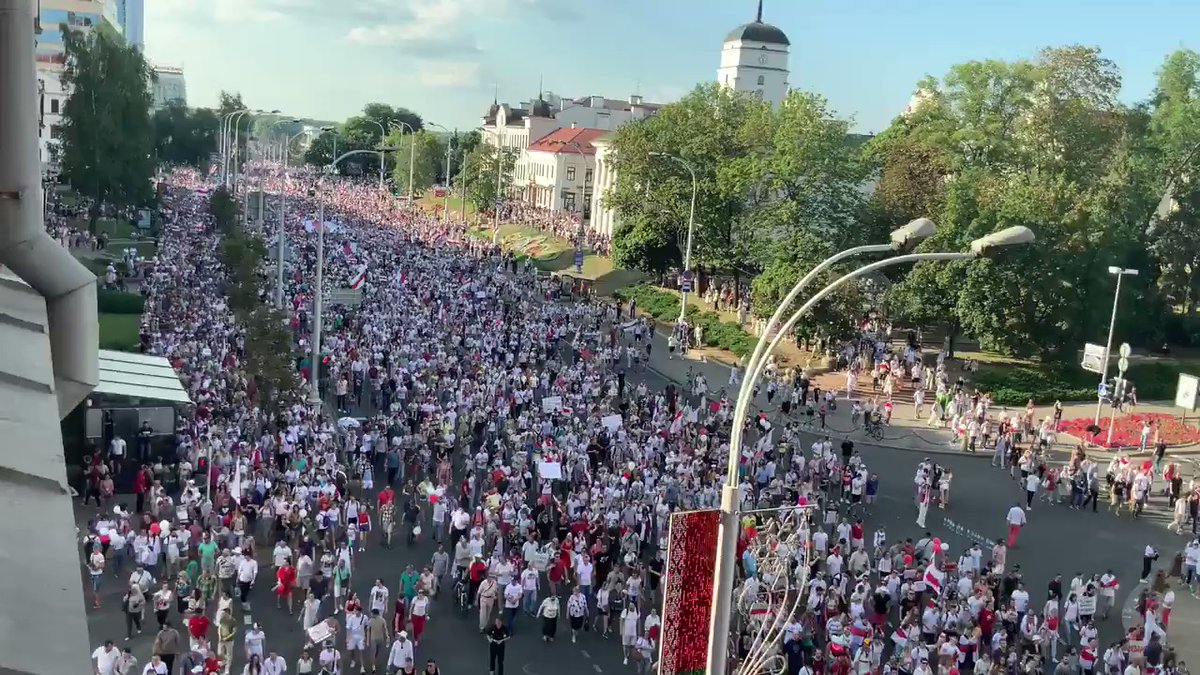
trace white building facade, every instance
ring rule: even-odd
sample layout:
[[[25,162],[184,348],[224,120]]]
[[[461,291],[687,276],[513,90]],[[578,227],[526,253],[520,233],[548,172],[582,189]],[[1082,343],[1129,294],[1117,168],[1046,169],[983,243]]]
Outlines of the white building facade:
[[[184,72],[182,68],[162,66],[154,66],[153,71],[154,77],[150,83],[152,98],[152,109],[157,110],[163,108],[172,103],[177,103],[187,106],[187,93]]]
[[[592,96],[574,99],[561,98],[553,105],[542,98],[517,106],[493,103],[483,117],[483,141],[517,155],[508,197],[539,207],[579,213],[586,223],[595,204],[594,175],[594,148],[591,141],[627,123],[645,119],[654,114],[662,105],[645,102],[640,95],[632,95],[627,100]],[[584,148],[582,158],[578,150]]]
[[[616,181],[616,174],[611,164],[613,134],[609,133],[592,140],[592,145],[596,148],[594,167],[595,182],[590,213],[590,227],[598,233],[609,237],[613,235],[616,223],[616,213],[614,209],[606,205],[604,197],[613,187]]]
[[[570,127],[557,130],[531,144],[518,159],[514,169],[514,198],[523,203],[540,208],[575,213],[586,222],[590,216],[594,197],[596,148],[592,141],[610,132],[600,129]]]
[[[789,90],[789,52],[790,42],[783,30],[762,21],[762,4],[760,0],[756,20],[736,28],[727,35],[722,46],[720,66],[717,72],[717,82],[733,90],[754,95],[777,108],[786,97]]]

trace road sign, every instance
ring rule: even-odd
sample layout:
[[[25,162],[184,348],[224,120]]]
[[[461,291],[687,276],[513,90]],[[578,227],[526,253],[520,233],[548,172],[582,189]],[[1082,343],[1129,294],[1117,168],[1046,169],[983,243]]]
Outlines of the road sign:
[[[1098,397],[1101,399],[1106,399],[1108,391],[1108,387],[1106,383],[1100,383],[1098,386]]]
[[[1127,343],[1122,343],[1119,348],[1119,355],[1123,358],[1127,358],[1131,355],[1132,351],[1131,346]]]
[[[1175,405],[1187,411],[1195,411],[1200,401],[1200,378],[1192,375],[1181,373],[1178,378],[1177,389],[1175,396]]]
[[[582,251],[577,249],[574,254],[574,263],[577,273],[582,273],[584,259],[584,255]]]
[[[1118,360],[1118,372],[1123,373],[1128,369],[1129,363],[1128,359],[1123,356]]]
[[[1081,363],[1081,367],[1085,370],[1099,374],[1103,372],[1103,367],[1105,356],[1105,346],[1087,343],[1084,348]]]
[[[688,270],[683,272],[680,283],[680,290],[685,293],[693,291],[693,274],[691,270]]]

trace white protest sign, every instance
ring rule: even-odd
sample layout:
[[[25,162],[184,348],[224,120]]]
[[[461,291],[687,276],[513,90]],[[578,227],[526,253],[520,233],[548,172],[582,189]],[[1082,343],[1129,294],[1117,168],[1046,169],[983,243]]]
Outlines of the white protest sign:
[[[601,423],[611,434],[622,426],[622,417],[618,414],[606,415],[601,419]]]
[[[538,476],[544,479],[557,480],[562,480],[561,463],[555,462],[538,462]]]
[[[544,413],[551,413],[559,411],[562,409],[563,405],[561,396],[551,396],[542,398],[542,409]]]

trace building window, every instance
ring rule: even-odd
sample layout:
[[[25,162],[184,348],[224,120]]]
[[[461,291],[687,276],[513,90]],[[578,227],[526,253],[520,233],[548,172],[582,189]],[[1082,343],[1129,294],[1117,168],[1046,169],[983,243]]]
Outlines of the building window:
[[[576,194],[572,191],[564,189],[561,193],[562,206],[563,210],[574,212],[576,209]]]
[[[576,177],[576,170],[574,166],[570,167],[567,167],[566,172],[566,181],[575,181]]]
[[[593,180],[593,170],[588,168],[585,172],[585,183],[591,183]]]
[[[757,85],[761,87],[765,85],[765,76],[761,75],[760,74],[757,78]]]
[[[58,114],[59,112],[60,104],[59,100],[55,98],[56,99],[51,99],[50,104],[51,114]]]

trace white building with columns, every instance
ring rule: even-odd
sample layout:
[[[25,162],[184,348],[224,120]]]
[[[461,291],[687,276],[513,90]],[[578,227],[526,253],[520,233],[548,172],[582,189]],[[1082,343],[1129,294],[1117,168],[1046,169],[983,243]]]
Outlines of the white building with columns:
[[[594,183],[593,194],[590,212],[590,225],[596,232],[610,237],[613,235],[616,222],[616,210],[608,206],[603,198],[615,184],[616,174],[612,167],[611,159],[614,134],[610,132],[592,140],[592,144],[595,148],[594,175]]]
[[[724,40],[717,76],[718,83],[739,92],[748,93],[770,103],[776,109],[788,95],[789,57],[790,42],[783,30],[762,21],[763,1],[759,0],[756,20],[731,30]]]
[[[514,182],[515,198],[524,203],[541,208],[577,213],[586,222],[590,217],[594,194],[596,149],[593,140],[610,133],[603,129],[569,127],[556,130],[529,145],[518,159],[514,169]]]

